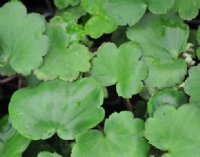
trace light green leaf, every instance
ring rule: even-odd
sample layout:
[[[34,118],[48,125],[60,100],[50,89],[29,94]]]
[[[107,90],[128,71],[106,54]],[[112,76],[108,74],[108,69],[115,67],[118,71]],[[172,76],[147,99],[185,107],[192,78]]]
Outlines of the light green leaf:
[[[181,106],[177,111],[174,107],[166,105],[159,108],[156,111],[153,118],[149,118],[146,123],[145,126],[146,130],[145,131],[145,137],[150,141],[148,142],[157,148],[166,152],[167,152],[163,157],[190,157],[192,152],[192,157],[199,157],[200,155],[200,149],[198,149],[200,146],[200,123],[199,125],[200,117],[200,108],[194,105],[188,104],[190,105],[185,105]]]
[[[47,53],[48,47],[48,37],[42,34],[45,32],[45,21],[43,17],[38,14],[32,13],[28,15],[24,5],[20,2],[8,2],[4,6],[0,8],[0,62],[5,64],[3,65],[9,64],[15,71],[24,75],[30,75],[31,71],[37,68],[42,64],[43,60],[43,56]]]
[[[188,103],[187,97],[185,93],[183,91],[179,91],[171,88],[167,88],[167,89],[162,90],[158,92],[151,97],[148,102],[148,106],[147,110],[149,115],[152,116],[156,109],[163,105],[171,105],[177,108],[181,105]]]
[[[127,98],[131,98],[132,96],[133,95],[138,93],[143,89],[143,85],[142,80],[144,80],[147,76],[147,69],[145,65],[140,59],[142,55],[140,47],[135,43],[131,42],[121,45],[118,49],[115,44],[111,43],[106,43],[100,46],[100,47],[97,52],[97,57],[93,59],[92,76],[96,78],[98,80],[105,86],[110,86],[116,84],[117,84],[117,91],[118,95]]]
[[[103,13],[104,12],[103,10],[104,0],[81,0],[81,5],[84,10],[93,15],[99,15]]]
[[[80,0],[54,0],[54,2],[55,6],[59,9],[63,9],[69,6],[70,5],[72,5],[73,6],[78,4]]]
[[[41,83],[38,87],[32,88],[26,88],[16,91],[12,97],[9,106],[9,113],[12,119],[12,123],[15,128],[24,136],[31,139],[35,140],[40,139],[46,139],[57,133],[59,137],[63,139],[68,140],[74,139],[76,135],[88,129],[93,127],[101,121],[104,117],[104,110],[100,107],[103,102],[104,94],[102,86],[98,82],[91,78],[87,78],[73,83],[68,83],[58,80]]]
[[[142,17],[145,13],[147,6],[145,0],[105,0],[105,4],[104,8],[105,8],[106,15],[114,19],[117,23],[117,24],[122,26],[127,24],[131,26],[132,26],[138,22]]]
[[[107,17],[103,15],[98,15],[100,16],[94,16],[89,19],[86,24],[85,27],[86,34],[87,34],[93,38],[97,39],[98,38],[104,34],[108,34],[113,32],[113,31],[117,29],[118,26],[117,25],[113,20],[108,17]]]
[[[168,10],[172,8],[175,3],[175,0],[147,0],[148,2],[148,7],[151,12],[155,14],[165,14],[169,11]]]
[[[1,119],[0,120],[0,153],[1,157],[21,157],[21,156],[23,152],[29,144],[30,141],[26,139],[21,135],[14,129],[13,128],[9,122],[9,118],[7,116]]]
[[[187,71],[186,63],[181,59],[179,59],[179,56],[183,51],[186,46],[187,40],[189,35],[189,31],[187,26],[183,24],[181,20],[175,16],[162,16],[147,14],[139,23],[132,27],[128,29],[127,33],[127,37],[131,40],[139,43],[142,49],[143,55],[143,59],[148,66],[149,70],[149,75],[146,81],[147,86],[150,87],[164,88],[173,86],[182,82]]]
[[[185,92],[190,96],[191,96],[190,98],[190,102],[193,103],[195,103],[200,104],[200,83],[199,85],[200,77],[200,65],[193,67],[189,70],[189,77],[186,79],[184,87]]]
[[[44,152],[40,152],[42,153],[39,153],[37,157],[60,157],[62,156],[56,153]]]
[[[79,135],[76,139],[76,143],[77,142],[74,146],[72,150],[72,157],[94,157],[94,153],[96,157],[147,157],[149,147],[147,143],[143,138],[143,133],[144,125],[143,121],[138,119],[134,119],[131,112],[128,112],[124,111],[126,112],[116,113],[112,114],[109,118],[109,119],[106,120],[104,128],[104,133],[101,132],[96,130],[91,130]]]
[[[48,32],[48,33],[50,40],[51,45],[49,53],[45,56],[43,65],[38,69],[34,72],[38,79],[45,80],[52,80],[58,78],[65,81],[72,81],[78,78],[80,72],[85,72],[89,71],[90,67],[90,60],[92,55],[90,53],[87,48],[83,45],[76,43],[72,44],[71,46],[67,47],[65,41],[66,41],[66,37],[64,32],[63,31],[59,26],[55,25],[49,25]]]

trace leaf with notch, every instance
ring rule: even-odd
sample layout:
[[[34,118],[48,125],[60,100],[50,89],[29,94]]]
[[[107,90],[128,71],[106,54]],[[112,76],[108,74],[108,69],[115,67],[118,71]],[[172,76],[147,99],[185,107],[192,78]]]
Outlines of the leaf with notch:
[[[95,126],[104,118],[104,110],[100,106],[103,104],[104,94],[102,86],[95,80],[91,78],[86,78],[72,83],[68,83],[58,80],[41,83],[38,87],[32,88],[26,88],[16,91],[12,97],[9,106],[9,112],[14,128],[18,130],[22,135],[30,139],[36,140],[41,139],[47,139],[56,133],[57,133],[59,137],[66,140],[70,140],[74,139],[76,135],[89,129]]]

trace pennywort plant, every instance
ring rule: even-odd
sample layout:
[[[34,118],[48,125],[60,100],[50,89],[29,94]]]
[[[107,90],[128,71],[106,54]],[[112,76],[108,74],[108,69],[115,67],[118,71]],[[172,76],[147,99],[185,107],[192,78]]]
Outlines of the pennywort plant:
[[[146,157],[200,157],[200,67],[199,63],[200,55],[200,30],[192,30],[187,24],[197,17],[200,6],[200,0],[59,0],[54,0],[53,4],[57,7],[53,17],[48,22],[43,15],[36,13],[29,13],[23,3],[18,1],[7,2],[0,9],[0,70],[1,78],[6,77],[20,76],[27,84],[15,91],[10,99],[8,107],[8,113],[0,118],[0,157],[7,157]],[[112,99],[115,94],[114,104],[107,100]],[[126,106],[121,109],[118,105]],[[109,110],[108,106],[115,109]]]

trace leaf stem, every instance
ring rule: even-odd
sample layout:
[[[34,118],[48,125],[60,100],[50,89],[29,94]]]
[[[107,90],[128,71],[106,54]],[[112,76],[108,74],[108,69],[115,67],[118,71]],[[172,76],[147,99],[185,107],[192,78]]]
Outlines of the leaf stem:
[[[133,110],[132,103],[131,105],[130,99],[124,99],[124,103],[127,109],[132,112]]]
[[[0,79],[0,84],[4,84],[9,82],[13,80],[18,77],[17,75],[13,75],[13,76],[8,77],[1,80]]]

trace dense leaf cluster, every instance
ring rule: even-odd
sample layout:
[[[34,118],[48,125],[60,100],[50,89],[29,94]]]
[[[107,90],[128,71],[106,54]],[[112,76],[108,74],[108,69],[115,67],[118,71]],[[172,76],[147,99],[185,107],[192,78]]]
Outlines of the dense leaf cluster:
[[[23,153],[29,149],[35,140],[40,140],[42,147],[38,144],[37,153],[34,157],[61,157],[67,154],[65,150],[69,150],[71,157],[188,157],[200,157],[200,65],[198,65],[200,37],[200,29],[193,32],[185,22],[197,17],[200,6],[200,0],[54,0],[54,4],[58,9],[54,16],[48,23],[43,16],[35,13],[27,13],[26,7],[19,1],[8,2],[0,8],[0,75],[7,77],[17,74],[23,76],[28,86],[15,91],[9,103],[9,114],[0,119],[0,157],[21,157]],[[103,105],[105,99],[110,97],[108,90],[110,86],[116,89],[116,94],[128,104],[127,111],[115,112],[107,116]],[[46,145],[42,144],[43,141],[55,137],[56,133],[61,151]],[[94,44],[102,37],[109,33],[109,42],[103,42],[99,47]],[[129,98],[135,101],[131,105]],[[142,106],[145,113],[140,113]]]

